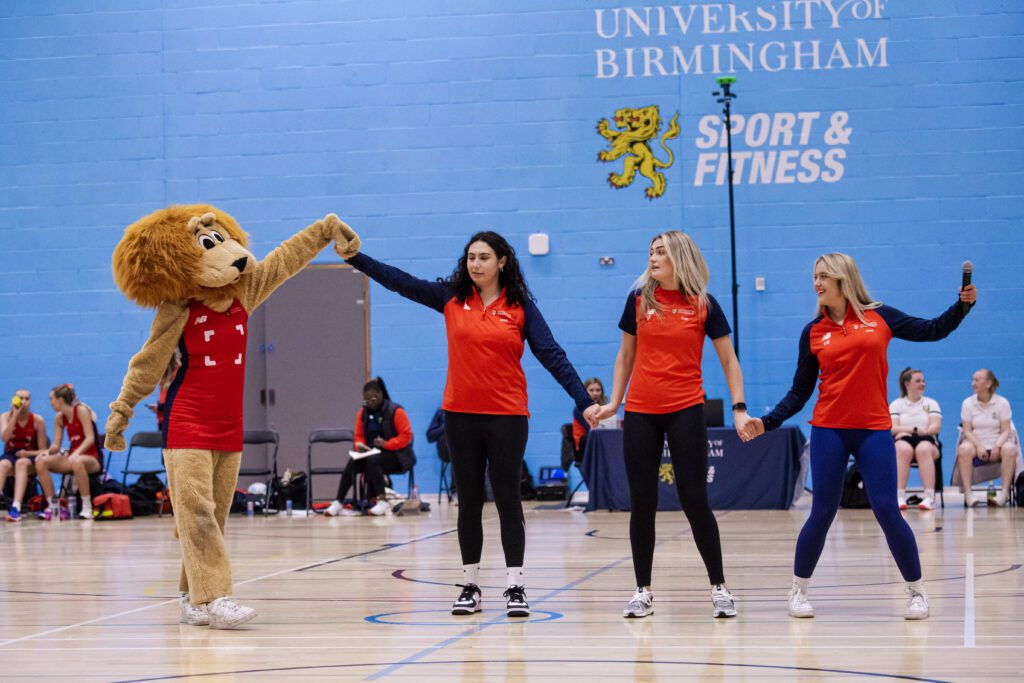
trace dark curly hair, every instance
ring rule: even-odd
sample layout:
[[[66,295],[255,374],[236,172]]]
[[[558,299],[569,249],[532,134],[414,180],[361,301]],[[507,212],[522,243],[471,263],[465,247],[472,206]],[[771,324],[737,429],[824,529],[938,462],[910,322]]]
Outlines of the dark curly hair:
[[[499,272],[499,286],[505,290],[508,303],[512,305],[523,305],[534,298],[526,283],[513,247],[498,233],[491,231],[482,231],[473,235],[468,241],[454,271],[447,279],[439,278],[437,282],[450,286],[454,291],[455,298],[460,302],[464,302],[470,295],[475,286],[468,272],[467,262],[469,246],[478,241],[482,241],[489,245],[495,252],[497,259],[506,258],[506,264]]]

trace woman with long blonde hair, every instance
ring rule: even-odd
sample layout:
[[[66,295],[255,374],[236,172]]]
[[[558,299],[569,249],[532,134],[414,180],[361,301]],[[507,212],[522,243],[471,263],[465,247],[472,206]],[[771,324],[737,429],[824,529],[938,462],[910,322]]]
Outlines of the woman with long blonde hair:
[[[722,366],[731,395],[736,429],[745,440],[747,420],[741,369],[730,338],[731,330],[717,301],[708,292],[709,271],[702,254],[690,236],[677,230],[656,235],[650,245],[648,266],[629,292],[619,326],[623,335],[614,368],[613,389],[609,402],[598,411],[597,420],[616,414],[629,384],[624,425],[624,454],[631,501],[630,536],[637,589],[624,611],[625,618],[643,618],[653,613],[652,575],[659,474],[663,444],[667,438],[681,504],[709,576],[714,617],[735,617],[735,601],[725,585],[719,530],[707,496],[707,432],[703,412],[704,396],[701,371],[701,360],[705,336],[711,338]]]
[[[856,459],[873,512],[886,537],[887,544],[907,585],[906,619],[925,619],[930,615],[914,533],[901,515],[897,498],[897,461],[887,400],[887,347],[892,337],[913,341],[937,341],[956,329],[977,297],[973,284],[960,290],[958,300],[937,318],[929,320],[912,317],[872,299],[851,256],[840,253],[829,253],[815,259],[813,281],[818,303],[818,314],[803,330],[799,343],[799,358],[791,389],[775,408],[762,418],[750,420],[748,436],[753,437],[777,427],[804,407],[818,383],[818,397],[811,422],[810,455],[814,492],[811,512],[797,539],[793,583],[788,602],[789,615],[798,618],[814,617],[814,610],[807,598],[808,583],[822,552],[828,531],[838,509],[850,453]]]

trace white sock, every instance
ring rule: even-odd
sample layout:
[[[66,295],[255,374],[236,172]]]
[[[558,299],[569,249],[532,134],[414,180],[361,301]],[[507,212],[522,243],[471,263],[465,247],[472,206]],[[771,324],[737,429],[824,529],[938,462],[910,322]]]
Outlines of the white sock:
[[[91,499],[83,498],[82,505],[82,511],[92,511],[92,506]]]
[[[12,507],[12,508],[20,511],[21,506],[21,502],[13,502]]]
[[[934,498],[935,493],[934,489],[925,489],[924,492],[924,497],[927,498]]]
[[[793,577],[793,582],[794,586],[802,592],[806,593],[808,589],[810,578],[802,578],[795,575]]]
[[[906,497],[906,491],[903,489],[898,489],[897,494],[898,494],[898,498],[903,499]]]
[[[507,587],[518,586],[523,586],[523,567],[507,567]]]
[[[923,584],[923,578],[916,581],[910,582],[906,582],[907,587],[917,593],[924,593]]]
[[[479,573],[480,563],[468,564],[463,565],[463,582],[466,586],[470,584],[479,585]]]

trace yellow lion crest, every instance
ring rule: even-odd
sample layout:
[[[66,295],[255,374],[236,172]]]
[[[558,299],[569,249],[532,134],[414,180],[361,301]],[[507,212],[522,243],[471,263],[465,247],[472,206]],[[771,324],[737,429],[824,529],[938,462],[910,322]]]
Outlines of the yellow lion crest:
[[[615,189],[625,188],[633,183],[637,170],[652,182],[652,186],[646,189],[646,196],[651,200],[663,195],[666,188],[666,181],[663,173],[658,170],[670,167],[675,162],[672,150],[666,145],[666,141],[677,138],[680,132],[677,112],[670,122],[668,129],[660,139],[661,146],[668,153],[668,162],[663,162],[656,158],[648,143],[656,138],[661,125],[660,113],[657,105],[637,109],[623,108],[615,112],[615,129],[612,129],[607,119],[601,119],[597,125],[597,132],[608,141],[610,149],[598,152],[598,161],[609,162],[625,156],[624,167],[621,174],[609,173],[608,183]]]

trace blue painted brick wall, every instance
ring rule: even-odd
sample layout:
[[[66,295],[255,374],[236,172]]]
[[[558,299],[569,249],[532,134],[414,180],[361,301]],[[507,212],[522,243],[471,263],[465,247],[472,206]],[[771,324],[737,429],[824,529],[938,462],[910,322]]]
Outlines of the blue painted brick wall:
[[[334,2],[191,0],[102,0],[96,3],[14,0],[0,4],[0,269],[0,389],[28,388],[41,398],[52,385],[71,379],[100,414],[116,393],[128,359],[146,337],[150,314],[133,308],[112,286],[109,257],[125,225],[155,208],[172,202],[213,201],[238,217],[261,255],[308,220],[336,210],[364,234],[366,252],[424,277],[448,273],[467,236],[481,227],[499,230],[516,245],[541,308],[581,374],[609,378],[619,336],[615,326],[628,285],[643,268],[648,239],[659,230],[683,227],[699,241],[712,270],[711,288],[731,316],[726,189],[712,183],[695,186],[700,118],[719,111],[711,95],[715,74],[596,79],[596,50],[683,46],[722,44],[822,42],[887,39],[885,69],[738,71],[736,113],[848,111],[853,131],[840,183],[741,185],[736,188],[740,337],[748,403],[758,412],[783,395],[793,371],[798,333],[812,315],[811,264],[822,251],[843,250],[857,258],[873,293],[886,302],[921,316],[937,314],[954,299],[962,260],[973,259],[982,299],[960,332],[940,344],[892,343],[890,366],[921,366],[946,415],[942,440],[954,443],[957,411],[975,367],[993,367],[1015,408],[1022,398],[1022,279],[1019,274],[1024,96],[1024,15],[1017,2],[853,2],[878,12],[868,21],[844,15],[835,29],[819,6],[811,29],[757,33],[638,35],[601,38],[596,31],[596,9],[626,21],[626,8],[643,15],[645,5],[605,1]],[[442,319],[375,286],[371,298],[373,372],[383,375],[410,412],[421,455],[418,481],[433,490],[438,470],[423,434],[443,388],[445,357]],[[678,161],[666,171],[668,192],[654,202],[643,198],[644,181],[614,192],[604,180],[618,165],[594,162],[604,143],[593,127],[620,107],[658,104],[664,120],[680,111],[681,137],[669,143]],[[529,355],[525,361],[533,415],[528,460],[533,470],[558,460],[558,426],[569,417],[572,403]],[[726,396],[722,374],[708,345],[704,372],[709,395]],[[538,230],[551,234],[551,256],[526,256],[527,235]],[[782,5],[743,0],[711,4],[755,17],[756,8]],[[766,277],[767,291],[753,290],[756,276]],[[614,267],[597,265],[605,254],[617,258]]]

